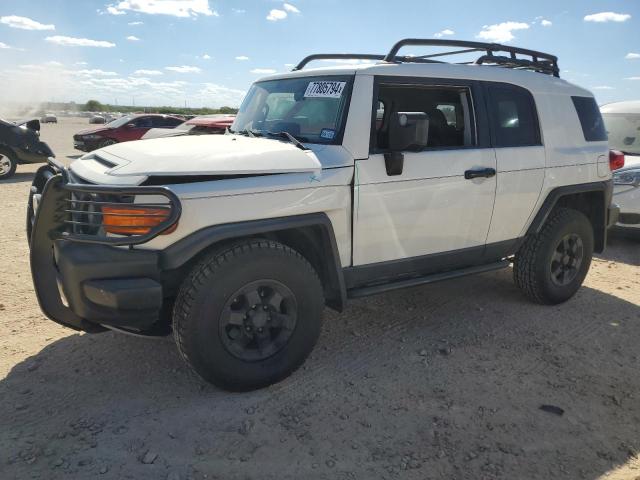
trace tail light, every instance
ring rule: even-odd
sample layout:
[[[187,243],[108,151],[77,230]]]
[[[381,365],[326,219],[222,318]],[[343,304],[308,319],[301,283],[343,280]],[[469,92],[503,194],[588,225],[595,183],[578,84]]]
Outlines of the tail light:
[[[615,150],[610,150],[609,157],[609,162],[610,170],[613,171],[623,168],[625,164],[625,157],[623,153],[619,151]]]
[[[136,207],[135,204],[131,206],[102,206],[103,225],[105,232],[113,234],[124,235],[144,235],[150,233],[153,228],[157,227],[169,218],[171,211],[169,208],[159,207]],[[160,233],[163,234],[168,234],[174,231],[177,227],[177,223],[175,223]]]

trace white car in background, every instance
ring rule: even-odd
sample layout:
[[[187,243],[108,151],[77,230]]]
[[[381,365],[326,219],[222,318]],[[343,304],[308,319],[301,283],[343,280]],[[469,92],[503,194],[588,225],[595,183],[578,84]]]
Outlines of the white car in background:
[[[601,107],[601,111],[608,134],[610,147],[625,154],[625,166],[613,174],[614,187],[613,202],[620,206],[620,216],[615,227],[640,236],[640,100],[611,103]]]

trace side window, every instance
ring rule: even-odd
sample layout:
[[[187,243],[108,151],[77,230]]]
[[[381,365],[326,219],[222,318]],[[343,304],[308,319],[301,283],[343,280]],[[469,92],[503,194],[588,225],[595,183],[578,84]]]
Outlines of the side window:
[[[453,86],[449,87],[421,85],[411,85],[381,84],[379,88],[377,107],[375,113],[375,136],[373,140],[374,150],[387,150],[389,146],[389,134],[390,120],[395,113],[402,112],[417,112],[426,114],[428,121],[428,127],[425,132],[424,150],[442,148],[462,148],[475,146],[475,137],[472,131],[473,119],[471,104],[471,93],[469,88]]]
[[[152,125],[153,126],[151,117],[138,117],[133,123],[135,124],[136,128],[152,128]]]
[[[184,121],[180,119],[176,118],[168,117],[162,117],[161,120],[159,127],[160,126],[167,128],[173,128],[183,123]]]
[[[587,97],[571,96],[572,100],[577,112],[580,123],[583,131],[584,137],[586,141],[606,141],[608,138],[603,120],[595,99],[591,97]]]
[[[513,86],[499,86],[491,85],[489,89],[489,96],[491,119],[495,147],[511,147],[540,145],[541,141],[537,116],[533,99],[530,93],[524,89]]]

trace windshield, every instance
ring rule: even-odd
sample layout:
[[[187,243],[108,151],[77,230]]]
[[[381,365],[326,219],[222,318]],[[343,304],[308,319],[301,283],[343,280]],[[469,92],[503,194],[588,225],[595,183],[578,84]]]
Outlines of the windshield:
[[[610,148],[622,151],[628,154],[640,155],[640,114],[603,113],[603,117],[608,135],[609,143]]]
[[[118,128],[132,121],[135,117],[133,116],[126,116],[119,118],[112,121],[107,124],[110,127],[114,128]]]
[[[272,133],[287,132],[301,141],[311,143],[336,144],[340,142],[341,131],[346,115],[346,104],[348,100],[352,76],[323,76],[321,77],[306,77],[258,82],[251,87],[241,106],[237,116],[231,128],[231,133],[241,133],[247,131],[255,133]]]

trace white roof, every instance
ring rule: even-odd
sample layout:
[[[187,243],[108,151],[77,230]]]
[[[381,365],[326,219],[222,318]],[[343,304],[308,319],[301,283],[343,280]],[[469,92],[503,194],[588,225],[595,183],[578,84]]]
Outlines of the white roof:
[[[640,114],[640,100],[635,100],[631,101],[625,101],[617,102],[606,104],[600,107],[601,113],[623,113],[627,114],[631,113],[636,114]]]
[[[259,80],[266,80],[324,75],[348,75],[407,76],[478,80],[504,82],[521,86],[535,93],[563,93],[572,95],[593,96],[589,91],[557,77],[551,75],[528,71],[489,65],[468,65],[441,63],[362,63],[364,64],[344,65],[333,67],[311,68],[293,72],[275,74]]]

